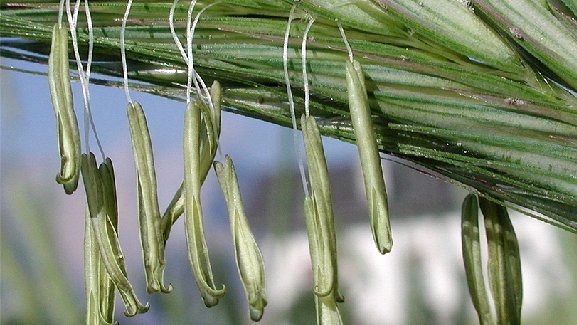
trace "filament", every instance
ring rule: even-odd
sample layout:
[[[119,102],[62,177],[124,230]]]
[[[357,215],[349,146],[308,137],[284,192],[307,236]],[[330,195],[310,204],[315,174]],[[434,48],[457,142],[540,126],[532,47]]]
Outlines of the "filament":
[[[128,102],[131,103],[133,102],[129,92],[128,81],[128,71],[126,55],[125,42],[125,34],[126,26],[128,18],[132,4],[132,0],[128,0],[126,10],[123,17],[122,24],[120,32],[120,45],[121,55],[123,74],[123,79],[124,91]]]
[[[342,37],[342,38],[347,50],[350,62],[353,62],[354,60],[352,50],[350,44],[347,39],[345,32],[340,22],[338,21],[337,20],[337,24]]]
[[[310,115],[310,108],[309,110],[310,102],[310,93],[308,79],[306,52],[306,48],[308,35],[309,30],[310,30],[315,19],[311,17],[304,31],[301,49],[302,70],[303,76],[304,92],[305,100],[304,105],[305,109],[305,113],[307,117]]]
[[[89,80],[90,66],[92,62],[93,34],[92,29],[92,22],[87,0],[85,0],[85,9],[89,33],[89,56],[87,60],[87,69],[85,73],[84,67],[80,58],[77,34],[76,29],[80,4],[80,0],[76,0],[73,13],[70,4],[70,0],[66,0],[66,11],[72,39],[74,54],[83,95],[84,117],[84,139],[87,152],[90,152],[90,144],[89,142],[90,128],[92,128],[94,132],[98,147],[103,158],[105,157],[105,155],[101,143],[97,134],[90,107],[90,95],[88,87]]]
[[[296,4],[292,6],[288,19],[287,26],[285,33],[283,48],[283,62],[284,74],[290,111],[293,130],[293,143],[297,156],[298,166],[304,193],[308,198],[309,193],[305,174],[303,156],[302,150],[298,140],[298,129],[295,111],[295,106],[292,91],[288,69],[288,42],[290,34],[291,23],[294,18],[294,12],[296,8]]]

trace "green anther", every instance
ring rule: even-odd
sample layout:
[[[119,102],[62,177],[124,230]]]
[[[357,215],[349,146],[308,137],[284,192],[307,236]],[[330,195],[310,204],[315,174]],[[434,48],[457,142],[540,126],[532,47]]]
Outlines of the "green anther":
[[[493,321],[487,293],[485,286],[479,235],[479,221],[478,217],[479,211],[479,206],[477,196],[473,194],[469,194],[464,200],[462,207],[462,221],[461,225],[462,245],[462,253],[469,291],[481,325],[492,325]]]
[[[248,299],[250,316],[253,321],[259,321],[262,317],[267,301],[266,297],[265,276],[263,257],[248,223],[245,213],[235,169],[231,158],[227,155],[224,163],[215,162],[214,167],[228,207],[230,224],[235,250],[235,256],[238,270],[245,289],[245,293]]]
[[[185,114],[184,125],[184,184],[183,193],[184,197],[185,229],[189,259],[194,276],[204,302],[207,308],[218,304],[218,298],[224,295],[225,291],[225,287],[217,289],[214,282],[204,234],[202,210],[200,195],[200,191],[202,182],[200,148],[201,109],[197,106],[203,105],[197,102],[196,104],[189,103]]]
[[[212,86],[211,84],[210,92],[212,100],[213,107],[212,114],[213,128],[213,132],[216,136],[216,139],[218,139],[220,135],[221,120],[222,100],[222,88],[220,84],[217,80],[214,80]]]
[[[335,283],[335,274],[331,254],[330,235],[327,228],[320,215],[313,195],[305,197],[304,208],[308,239],[314,279],[314,292],[316,296],[324,297],[330,295],[333,291]]]
[[[315,218],[307,217],[307,220],[315,220],[315,222],[307,221],[307,229],[309,224],[313,227],[312,230],[320,232],[317,236],[318,248],[318,255],[323,257],[318,267],[322,269],[323,277],[327,277],[329,280],[324,279],[315,285],[315,292],[320,295],[325,295],[331,292],[337,301],[342,301],[343,299],[338,290],[338,268],[337,263],[336,240],[329,176],[320,133],[314,117],[302,115],[301,122],[306,154],[309,167],[309,176],[311,184],[313,201],[305,199],[305,211]],[[313,210],[315,214],[310,214]],[[317,271],[316,267],[313,272]]]
[[[127,109],[130,127],[135,162],[137,171],[140,236],[143,252],[143,256],[148,292],[169,292],[173,289],[170,285],[167,287],[163,285],[164,259],[163,254],[160,247],[162,239],[160,225],[160,213],[157,194],[157,187],[152,148],[152,144],[145,115],[143,110],[140,104],[136,102],[128,103]]]
[[[107,230],[111,228],[110,220],[107,213],[106,195],[103,193],[109,193],[111,188],[104,188],[102,177],[96,165],[96,159],[91,152],[89,155],[82,155],[82,161],[81,168],[88,205],[89,216],[94,242],[97,245],[101,261],[104,265],[108,275],[118,290],[123,300],[126,309],[124,315],[131,316],[145,312],[149,309],[149,305],[142,305],[139,301],[126,275],[127,273],[123,264],[118,262],[119,258],[122,254],[116,234],[109,236]]]
[[[349,98],[349,107],[364,178],[365,189],[368,202],[371,227],[373,238],[380,253],[383,254],[390,252],[393,244],[388,209],[388,203],[386,190],[377,143],[375,138],[364,75],[361,66],[357,61],[346,63],[346,71],[347,87]]]
[[[496,203],[480,197],[480,204],[481,210],[484,216],[486,232],[487,236],[489,260],[488,265],[490,287],[492,292],[497,318],[497,324],[502,325],[517,325],[521,324],[521,311],[523,291],[519,249],[516,235],[505,207]]]
[[[86,317],[85,321],[87,325],[97,325],[118,324],[114,319],[114,285],[107,273],[103,263],[101,262],[100,255],[96,241],[94,232],[92,229],[89,210],[86,207],[84,249],[85,290],[86,296]],[[110,289],[113,295],[108,295]]]
[[[51,50],[48,61],[48,77],[51,96],[57,124],[60,160],[61,164],[59,173],[56,177],[56,181],[63,186],[66,193],[71,194],[76,190],[80,173],[81,145],[77,119],[74,111],[72,94],[71,90],[68,54],[68,28],[64,26],[60,26],[56,24],[53,29]]]
[[[343,324],[340,313],[338,307],[334,298],[330,296],[324,297],[315,296],[315,302],[317,321],[317,325],[341,325]]]
[[[203,105],[199,103],[201,110],[201,123],[204,123],[201,134],[201,151],[200,155],[201,161],[201,184],[203,183],[212,165],[216,153],[220,134],[221,121],[222,89],[220,83],[215,80],[212,85],[210,91],[214,110],[209,110]],[[183,189],[184,183],[182,183],[169,204],[163,215],[161,223],[161,232],[163,239],[163,246],[170,235],[170,230],[172,226],[176,221],[184,212],[184,202]],[[213,139],[208,138],[210,133]],[[211,128],[211,132],[207,129]]]

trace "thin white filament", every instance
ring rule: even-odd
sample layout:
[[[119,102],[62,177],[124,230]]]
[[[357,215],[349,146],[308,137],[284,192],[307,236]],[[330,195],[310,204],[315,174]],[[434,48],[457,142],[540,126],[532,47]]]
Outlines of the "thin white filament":
[[[66,0],[60,0],[59,9],[58,19],[58,23],[59,27],[62,27],[63,17],[64,11],[64,7]]]
[[[181,54],[186,63],[188,60],[184,47],[182,45],[182,44],[175,31],[174,21],[174,17],[176,6],[179,0],[174,0],[173,4],[171,7],[169,14],[169,27],[173,38],[175,43]]]
[[[191,96],[192,84],[194,83],[197,93],[201,98],[204,97],[204,101],[208,103],[209,107],[213,110],[213,105],[210,97],[210,93],[203,79],[198,75],[194,69],[194,61],[192,48],[194,32],[201,14],[207,9],[221,1],[216,2],[205,7],[198,13],[193,22],[192,13],[197,1],[191,1],[187,14],[186,36],[187,44],[187,48],[185,49],[176,33],[174,19],[175,10],[179,0],[175,0],[170,8],[169,17],[169,26],[173,39],[183,58],[187,65],[187,90],[186,94],[187,98],[187,102],[191,102]],[[204,92],[204,95],[201,91],[201,88]]]
[[[90,129],[92,127],[94,131],[101,155],[104,157],[105,155],[97,135],[95,126],[92,117],[90,106],[90,95],[88,87],[89,79],[85,72],[80,56],[76,29],[79,9],[81,1],[77,0],[74,7],[74,14],[72,11],[70,4],[70,0],[66,0],[66,10],[73,46],[74,54],[83,95],[84,115],[84,139],[87,152],[90,152],[90,145],[89,141]],[[89,43],[93,43],[93,35],[90,31],[93,29],[89,28]],[[87,16],[87,20],[89,20],[90,15],[88,12]],[[88,7],[86,2],[86,11],[89,11]],[[92,60],[90,57],[88,61],[90,64]],[[93,51],[89,50],[89,54],[91,55]],[[88,24],[91,25],[91,20]]]
[[[187,84],[186,93],[187,103],[191,103],[191,92],[193,79],[196,80],[196,76],[195,72],[193,68],[192,47],[193,34],[191,30],[192,18],[192,13],[197,1],[193,0],[190,4],[187,14],[186,33],[186,59],[185,59],[187,66]]]
[[[337,24],[342,37],[342,38],[347,50],[350,62],[353,62],[354,60],[352,49],[349,43],[344,30],[341,24],[337,20]]]
[[[284,74],[290,111],[293,130],[293,143],[297,156],[298,166],[304,193],[308,198],[309,194],[305,173],[302,150],[298,140],[298,129],[295,111],[295,106],[292,91],[288,69],[288,42],[290,34],[291,23],[294,18],[294,12],[296,8],[296,4],[292,6],[289,16],[284,38],[283,51],[283,62]]]
[[[85,12],[87,22],[87,26],[89,35],[89,43],[88,54],[86,68],[86,72],[87,80],[90,80],[91,72],[91,68],[93,56],[94,38],[93,30],[93,26],[91,14],[88,3],[88,0],[84,0]]]
[[[214,106],[212,100],[209,90],[201,76],[195,71],[194,66],[194,54],[192,50],[193,39],[196,28],[201,15],[208,9],[213,6],[221,2],[222,1],[218,1],[206,6],[206,7],[199,11],[191,25],[190,32],[190,38],[191,50],[189,56],[189,66],[194,76],[193,80],[195,87],[197,93],[200,98],[205,100],[205,103],[209,106],[211,110],[214,110]]]
[[[126,10],[123,17],[120,33],[120,43],[121,55],[123,74],[123,79],[124,91],[128,102],[131,103],[133,102],[129,92],[128,81],[128,71],[126,55],[125,42],[125,32],[128,18],[132,4],[132,0],[128,0]]]
[[[89,83],[91,74],[91,67],[93,59],[94,38],[93,27],[92,19],[90,9],[88,4],[88,0],[85,0],[84,2],[87,25],[89,36],[89,45],[87,61],[86,66],[86,87],[88,88]],[[100,152],[102,160],[104,161],[106,157],[100,140],[97,132],[95,123],[89,105],[89,110],[88,119],[91,127],[94,133],[96,142]],[[90,103],[90,94],[87,88],[88,100]]]
[[[193,21],[191,21],[192,15],[192,10],[189,10],[187,24],[187,46],[188,62],[187,60],[188,72],[187,98],[189,98],[193,82],[194,84],[196,92],[199,98],[213,110],[214,108],[211,96],[205,83],[201,76],[197,74],[194,68],[194,54],[192,50],[195,30],[201,15],[206,10],[219,2],[215,2],[207,6],[198,12]]]
[[[304,104],[306,117],[310,116],[310,94],[308,78],[306,53],[307,55],[306,49],[308,34],[315,20],[315,19],[311,17],[304,31],[301,49],[302,71],[303,75],[304,93],[305,99]]]

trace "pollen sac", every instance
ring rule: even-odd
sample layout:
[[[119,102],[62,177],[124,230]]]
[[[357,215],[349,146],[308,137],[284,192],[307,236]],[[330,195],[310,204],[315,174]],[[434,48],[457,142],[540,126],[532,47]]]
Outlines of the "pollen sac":
[[[235,255],[237,266],[245,291],[249,305],[249,312],[250,316],[253,321],[259,321],[262,317],[267,301],[266,297],[265,276],[263,257],[248,223],[244,210],[236,173],[231,158],[227,155],[224,163],[215,162],[214,167],[228,207],[230,224],[235,251]]]
[[[166,293],[171,291],[172,287],[163,285],[164,259],[164,252],[161,248],[161,244],[160,213],[157,192],[157,186],[151,138],[149,132],[146,118],[141,105],[135,101],[128,104],[127,110],[130,128],[134,158],[136,166],[137,176],[138,208],[140,231],[140,236],[143,252],[143,256],[148,292],[156,292],[161,291]]]
[[[506,209],[504,206],[484,198],[480,198],[480,207],[484,217],[488,248],[488,264],[489,282],[494,302],[498,324],[521,324],[521,311],[523,292],[520,256],[518,243],[514,229]]]
[[[490,307],[483,274],[483,268],[480,244],[479,225],[479,206],[477,196],[470,193],[464,200],[462,207],[462,221],[461,225],[462,245],[462,252],[465,270],[469,292],[474,306],[477,312],[480,324],[493,324]]]
[[[222,88],[219,82],[215,80],[212,85],[210,90],[213,107],[212,112],[204,105],[197,106],[201,109],[201,134],[200,145],[201,149],[200,156],[201,161],[200,170],[201,184],[203,183],[212,165],[218,146],[218,139],[220,135],[221,121]],[[183,191],[184,183],[182,183],[164,212],[161,223],[161,233],[163,240],[163,246],[167,240],[170,234],[171,227],[184,212],[184,193]]]
[[[371,227],[374,240],[380,253],[383,254],[390,252],[393,243],[389,218],[387,194],[382,170],[378,148],[374,133],[364,75],[361,66],[357,61],[347,62],[346,69],[347,88],[349,96],[349,105],[352,123],[356,139],[364,180],[366,194],[368,203]]]
[[[320,133],[314,117],[303,115],[301,119],[306,154],[309,167],[309,176],[311,184],[311,195],[305,199],[305,218],[307,225],[307,233],[309,237],[309,247],[313,264],[314,286],[315,295],[322,297],[331,295],[336,302],[344,301],[339,292],[336,240],[329,176]]]
[[[184,197],[185,231],[189,261],[198,287],[206,307],[210,307],[218,304],[218,298],[225,294],[225,288],[217,289],[214,280],[205,239],[203,221],[202,209],[200,195],[202,180],[201,170],[202,162],[200,154],[201,148],[201,109],[198,105],[205,105],[199,102],[194,103],[189,103],[186,110],[184,122],[184,184],[182,193]]]
[[[74,110],[72,93],[70,83],[70,78],[68,54],[68,28],[64,26],[60,26],[56,24],[53,29],[51,50],[48,61],[48,77],[51,96],[57,124],[59,151],[61,164],[59,173],[56,177],[56,181],[63,186],[66,193],[71,194],[76,190],[80,173],[81,148],[79,131],[77,119]]]
[[[103,264],[107,274],[118,290],[126,308],[125,315],[130,316],[146,312],[149,308],[148,304],[143,306],[139,301],[127,277],[126,269],[123,261],[121,249],[116,233],[109,217],[106,200],[110,198],[111,189],[109,186],[114,183],[103,181],[103,175],[97,167],[95,156],[91,153],[82,155],[81,168],[88,206],[87,208],[88,212],[87,218],[89,219],[91,232],[90,243],[98,247],[99,257],[101,263]],[[88,293],[88,298],[93,299],[91,293]],[[99,292],[99,296],[104,292]]]

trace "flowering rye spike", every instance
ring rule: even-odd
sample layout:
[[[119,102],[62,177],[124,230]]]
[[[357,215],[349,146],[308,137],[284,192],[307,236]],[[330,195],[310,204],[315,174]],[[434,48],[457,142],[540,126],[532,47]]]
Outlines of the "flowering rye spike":
[[[479,235],[479,221],[478,217],[479,211],[479,206],[477,196],[472,193],[466,196],[462,205],[462,221],[461,225],[462,245],[462,252],[465,270],[469,292],[478,315],[480,325],[492,325],[493,321],[487,293],[485,286]]]
[[[249,305],[250,312],[250,316],[253,321],[259,321],[262,317],[264,308],[267,304],[266,294],[264,265],[262,255],[257,243],[248,223],[245,213],[237,177],[233,163],[230,157],[226,154],[224,163],[215,162],[214,167],[228,207],[230,224],[235,250],[235,256],[238,270],[244,286]]]
[[[377,144],[374,133],[364,76],[361,66],[356,60],[346,63],[346,74],[350,113],[362,168],[367,199],[369,203],[369,213],[373,238],[381,255],[390,252],[393,244],[388,211],[388,204],[385,184]]]
[[[189,259],[194,276],[204,302],[207,308],[218,304],[218,298],[224,295],[225,291],[225,287],[217,289],[214,282],[204,234],[202,208],[200,199],[201,179],[200,135],[201,119],[201,109],[198,105],[203,105],[200,100],[194,103],[188,103],[185,115],[184,124],[184,185],[183,192],[185,199],[184,211],[185,213],[185,229]]]
[[[517,239],[507,211],[505,207],[501,205],[480,197],[480,205],[484,218],[487,237],[489,261],[488,263],[489,281],[494,301],[498,324],[504,324],[517,325],[521,324],[521,309],[523,292],[522,281],[520,257]]]
[[[137,174],[138,191],[139,219],[141,240],[148,292],[156,292],[161,291],[167,293],[173,289],[170,285],[167,287],[163,285],[163,274],[164,266],[161,262],[160,247],[161,236],[160,231],[160,214],[157,193],[157,188],[151,140],[144,111],[138,102],[129,102],[127,109],[130,127],[133,151]]]
[[[126,275],[126,271],[123,264],[117,262],[122,255],[119,243],[116,235],[112,236],[108,236],[107,232],[110,222],[107,213],[104,193],[111,190],[108,188],[104,188],[101,175],[98,170],[94,156],[91,152],[89,155],[83,154],[81,168],[87,200],[91,226],[102,263],[104,264],[107,272],[117,288],[124,302],[126,316],[133,316],[139,313],[146,312],[149,308],[148,304],[143,306],[139,301]]]
[[[56,117],[60,158],[61,164],[59,173],[56,177],[56,181],[63,186],[66,193],[71,194],[76,190],[80,173],[81,145],[78,124],[73,105],[73,100],[70,83],[68,52],[68,28],[55,24],[53,28],[51,50],[48,61],[48,74],[49,86],[54,110]]]

